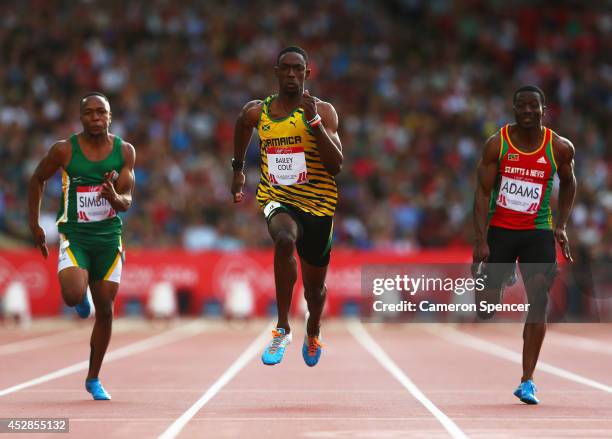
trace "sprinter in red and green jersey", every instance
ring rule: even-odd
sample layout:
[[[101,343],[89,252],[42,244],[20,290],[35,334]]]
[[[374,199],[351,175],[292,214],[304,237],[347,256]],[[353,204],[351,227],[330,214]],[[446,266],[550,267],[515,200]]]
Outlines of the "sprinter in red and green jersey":
[[[473,258],[475,264],[485,263],[486,289],[477,295],[477,301],[500,302],[502,286],[513,273],[517,258],[524,281],[529,304],[529,309],[523,333],[523,373],[520,384],[514,393],[523,403],[538,404],[533,376],[546,329],[546,312],[549,290],[557,270],[556,259],[555,238],[559,243],[566,259],[572,261],[566,229],[576,191],[576,181],[574,173],[574,147],[571,142],[542,125],[545,106],[544,93],[536,86],[523,86],[514,93],[513,102],[516,122],[503,127],[487,141],[478,169],[474,208],[474,224],[476,237]],[[553,226],[550,200],[555,172],[560,180],[557,220]],[[491,318],[493,314],[479,313],[480,318]]]
[[[121,241],[122,223],[116,212],[128,210],[131,204],[134,179],[135,147],[109,132],[111,117],[109,101],[103,94],[95,92],[84,96],[80,102],[80,115],[83,131],[53,145],[37,167],[30,181],[28,196],[30,227],[36,243],[45,258],[49,255],[44,231],[39,224],[39,214],[42,195],[45,182],[61,169],[62,175],[62,199],[57,221],[61,239],[58,269],[58,275],[64,302],[69,306],[74,306],[81,318],[89,317],[91,307],[86,292],[88,285],[91,291],[96,311],[90,346],[91,352],[85,387],[95,400],[107,400],[111,398],[100,383],[98,376],[111,335],[113,312],[113,304],[119,285],[124,254]]]

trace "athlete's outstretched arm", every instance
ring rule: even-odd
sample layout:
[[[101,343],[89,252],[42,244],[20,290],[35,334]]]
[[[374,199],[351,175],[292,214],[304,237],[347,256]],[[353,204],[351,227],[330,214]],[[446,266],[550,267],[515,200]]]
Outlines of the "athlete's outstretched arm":
[[[106,174],[99,197],[107,199],[115,211],[127,211],[131,205],[132,201],[132,195],[135,184],[135,180],[134,169],[136,156],[134,147],[127,142],[123,142],[122,148],[124,159],[124,164],[117,177],[114,171]]]
[[[45,233],[39,223],[40,208],[45,182],[55,174],[57,170],[66,165],[69,160],[71,150],[66,141],[60,141],[53,145],[38,165],[30,180],[28,190],[28,208],[29,226],[37,247],[41,250],[42,255],[47,258],[48,252]]]
[[[474,201],[473,214],[473,219],[475,234],[475,241],[473,257],[474,262],[480,262],[486,260],[489,255],[489,249],[486,238],[488,212],[489,210],[490,196],[498,171],[498,164],[500,148],[500,142],[499,133],[487,139],[482,157],[477,168],[477,181]]]
[[[326,102],[318,100],[314,97],[306,90],[303,95],[302,101],[302,105],[306,119],[310,121],[318,114],[321,118],[321,123],[316,125],[312,129],[317,145],[322,164],[330,175],[335,176],[341,171],[343,160],[342,145],[337,131],[339,126],[337,113],[332,105]]]
[[[566,232],[566,228],[570,215],[576,193],[577,185],[574,169],[574,161],[575,149],[572,143],[567,139],[559,137],[555,139],[553,145],[555,157],[558,166],[557,171],[560,182],[558,202],[558,217],[554,233],[557,240],[563,251],[563,254],[566,259],[573,261]]]
[[[236,120],[234,134],[234,158],[240,166],[233,170],[233,175],[231,188],[231,192],[235,203],[242,201],[244,195],[242,191],[245,181],[245,177],[243,169],[246,152],[254,129],[258,123],[262,109],[262,100],[254,100],[249,102],[243,107]]]

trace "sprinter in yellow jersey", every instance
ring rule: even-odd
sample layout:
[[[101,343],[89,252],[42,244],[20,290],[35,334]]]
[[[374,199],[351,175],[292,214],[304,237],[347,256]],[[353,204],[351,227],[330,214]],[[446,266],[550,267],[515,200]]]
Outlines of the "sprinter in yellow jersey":
[[[279,89],[278,94],[267,97],[264,101],[256,100],[248,102],[239,114],[235,127],[232,192],[235,202],[241,202],[244,197],[242,190],[246,179],[243,170],[246,150],[254,129],[259,133],[261,154],[261,177],[257,192],[257,199],[266,219],[270,235],[274,242],[274,268],[278,317],[277,327],[273,330],[272,339],[262,355],[263,364],[275,365],[282,360],[286,346],[290,343],[292,336],[288,318],[292,295],[298,272],[294,252],[296,248],[300,259],[304,292],[308,307],[305,336],[302,351],[304,360],[308,366],[316,366],[323,349],[320,340],[320,320],[326,296],[325,280],[331,251],[333,216],[337,202],[337,190],[334,176],[340,172],[343,160],[342,147],[338,134],[338,116],[333,106],[309,94],[303,85],[310,74],[307,53],[298,46],[284,48],[278,55],[275,71]]]

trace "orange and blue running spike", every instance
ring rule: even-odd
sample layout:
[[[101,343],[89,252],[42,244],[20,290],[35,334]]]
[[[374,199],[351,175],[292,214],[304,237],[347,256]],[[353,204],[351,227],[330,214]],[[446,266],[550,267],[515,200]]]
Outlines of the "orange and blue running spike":
[[[322,351],[323,346],[320,340],[321,340],[320,334],[316,336],[308,336],[308,328],[309,312],[306,312],[305,317],[305,334],[303,346],[302,351],[303,358],[306,364],[310,367],[314,367],[318,362],[320,358]]]
[[[302,350],[303,358],[306,364],[310,367],[314,367],[318,362],[320,358],[322,351],[323,344],[320,341],[320,336],[311,336],[305,335]]]
[[[282,361],[286,346],[291,342],[292,337],[292,333],[286,334],[285,328],[277,328],[272,330],[272,341],[268,344],[261,357],[264,365],[274,365],[279,363]]]

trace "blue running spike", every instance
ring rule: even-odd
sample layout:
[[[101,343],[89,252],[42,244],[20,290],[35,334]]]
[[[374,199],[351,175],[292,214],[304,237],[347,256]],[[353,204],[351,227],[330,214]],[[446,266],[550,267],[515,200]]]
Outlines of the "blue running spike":
[[[87,379],[85,383],[85,387],[88,392],[92,395],[94,400],[111,400],[111,395],[106,392],[106,391],[100,382],[98,378],[94,378],[92,379]]]
[[[75,306],[75,309],[79,317],[83,319],[88,318],[91,312],[91,306],[88,297],[87,292],[85,292],[83,298],[83,299],[80,303]]]
[[[262,362],[266,365],[274,365],[281,362],[287,345],[291,342],[292,336],[291,332],[287,335],[284,328],[277,328],[272,331],[272,341],[267,346],[262,355]]]
[[[320,334],[317,336],[309,336],[308,333],[307,327],[309,316],[308,311],[305,316],[305,335],[303,344],[302,351],[303,358],[306,364],[310,367],[314,367],[318,362],[320,358],[322,351],[323,346],[320,341],[321,339]]]
[[[528,380],[521,383],[514,392],[514,396],[518,398],[524,403],[532,405],[539,404],[539,399],[535,395],[537,388],[532,380]]]

